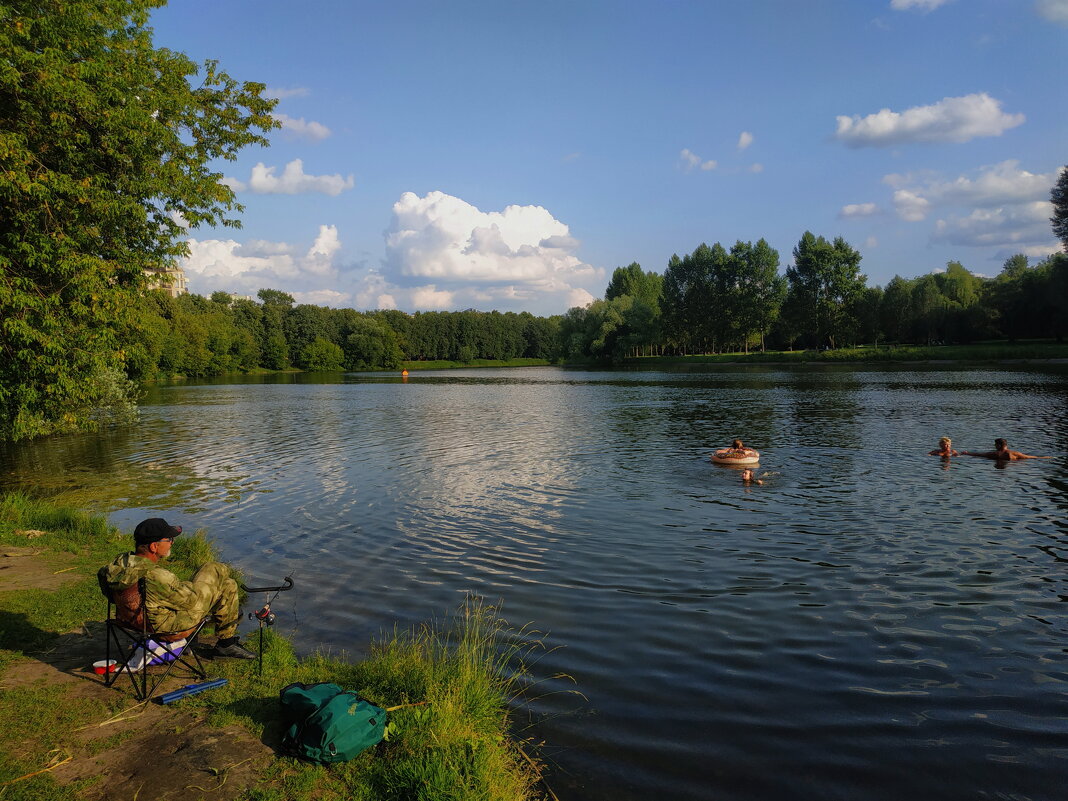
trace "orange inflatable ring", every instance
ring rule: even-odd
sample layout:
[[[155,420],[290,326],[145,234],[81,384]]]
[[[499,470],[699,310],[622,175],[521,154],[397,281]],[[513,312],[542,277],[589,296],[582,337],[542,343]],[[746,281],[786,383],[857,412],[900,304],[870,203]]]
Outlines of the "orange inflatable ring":
[[[716,463],[721,464],[746,465],[756,465],[759,461],[759,453],[752,449],[746,448],[739,450],[731,448],[723,448],[718,450],[711,455],[711,460]]]

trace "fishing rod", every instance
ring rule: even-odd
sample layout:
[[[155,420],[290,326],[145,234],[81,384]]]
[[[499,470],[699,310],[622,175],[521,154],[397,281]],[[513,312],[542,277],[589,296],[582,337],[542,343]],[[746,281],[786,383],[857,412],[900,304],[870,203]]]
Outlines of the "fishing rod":
[[[270,627],[274,625],[277,616],[271,611],[271,605],[281,592],[289,591],[294,585],[292,578],[293,570],[285,577],[282,585],[263,587],[251,587],[241,584],[242,589],[249,594],[259,592],[274,593],[258,611],[248,613],[249,619],[256,619],[259,623],[259,640],[258,673],[262,676],[263,668],[264,638],[264,626]]]

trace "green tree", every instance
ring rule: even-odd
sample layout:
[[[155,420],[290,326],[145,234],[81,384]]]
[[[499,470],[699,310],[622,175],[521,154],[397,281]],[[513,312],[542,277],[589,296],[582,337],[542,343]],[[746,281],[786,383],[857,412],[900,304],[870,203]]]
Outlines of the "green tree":
[[[787,289],[786,279],[778,274],[779,254],[762,238],[755,244],[739,242],[731,249],[731,258],[735,261],[734,274],[736,282],[728,302],[735,328],[746,351],[754,337],[758,338],[763,351],[765,337],[778,317]]]
[[[20,439],[54,431],[95,427],[91,413],[95,399],[114,394],[115,383],[107,374],[125,359],[117,335],[132,319],[130,312],[145,284],[145,271],[165,268],[187,252],[183,222],[192,226],[238,224],[231,214],[241,208],[212,166],[216,159],[234,159],[242,146],[268,143],[262,133],[277,125],[269,114],[275,102],[261,97],[262,84],[236,82],[209,60],[201,68],[183,54],[153,45],[147,16],[163,0],[8,0],[0,11],[0,258],[0,438]]]
[[[880,287],[866,287],[860,294],[856,302],[856,315],[858,322],[858,334],[863,341],[873,343],[877,348],[883,335],[881,308],[884,295],[884,290]]]
[[[358,314],[346,323],[347,334],[343,346],[345,367],[351,370],[386,369],[395,369],[400,366],[403,356],[396,333],[382,320]]]
[[[300,360],[307,370],[316,371],[341,371],[344,360],[344,354],[341,348],[334,343],[322,338],[316,338],[313,342],[306,344],[300,352]]]
[[[835,349],[839,340],[854,335],[857,323],[854,313],[856,299],[866,286],[866,277],[858,271],[862,256],[839,236],[832,242],[806,231],[793,251],[794,265],[787,269],[788,291],[787,302],[811,344],[818,346],[827,345]]]
[[[1062,168],[1057,181],[1051,190],[1051,199],[1054,211],[1051,221],[1053,232],[1060,240],[1065,251],[1068,251],[1068,166]]]
[[[881,300],[879,313],[880,327],[887,340],[898,343],[905,341],[912,316],[912,282],[896,275],[886,286]]]

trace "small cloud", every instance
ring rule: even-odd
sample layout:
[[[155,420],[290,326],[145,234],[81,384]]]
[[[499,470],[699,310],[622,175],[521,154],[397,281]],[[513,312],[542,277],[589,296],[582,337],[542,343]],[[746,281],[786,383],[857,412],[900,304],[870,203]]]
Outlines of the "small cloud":
[[[581,152],[574,152],[570,153],[563,157],[562,162],[566,163],[574,161],[581,157]]]
[[[593,295],[584,289],[577,288],[570,291],[567,298],[568,308],[581,307],[585,307],[594,301]]]
[[[895,11],[917,10],[927,14],[952,0],[891,0],[890,7]]]
[[[869,236],[865,241],[865,248],[869,249],[873,249],[878,247],[878,239],[874,236]]]
[[[282,126],[282,131],[293,137],[308,139],[312,141],[320,141],[332,135],[331,130],[323,124],[313,121],[307,121],[303,118],[293,118],[281,113],[276,113],[272,115]]]
[[[899,113],[886,108],[862,118],[858,115],[837,117],[837,129],[835,137],[849,147],[885,147],[914,142],[943,142],[962,143],[978,137],[998,136],[1007,130],[1021,125],[1025,120],[1024,114],[1009,114],[1002,111],[1000,102],[984,92],[960,97],[946,98],[932,105],[914,107]]]
[[[898,190],[904,190],[903,198],[907,204],[910,197],[921,197],[932,203],[943,205],[983,206],[987,207],[1038,201],[1047,198],[1051,187],[1057,180],[1057,170],[1044,174],[1036,174],[1019,168],[1018,160],[1007,160],[998,164],[982,168],[974,178],[963,175],[946,181],[937,175],[889,174],[883,178],[884,183]],[[895,192],[895,203],[900,192]]]
[[[308,88],[299,87],[293,88],[271,87],[266,87],[262,95],[270,98],[283,99],[307,96],[309,92]]]
[[[344,304],[348,304],[351,300],[351,294],[344,293],[329,289],[321,289],[310,291],[295,291],[291,293],[298,304],[308,304],[313,305],[328,306],[336,308],[342,308]]]
[[[247,185],[238,179],[228,176],[224,176],[218,182],[228,187],[235,192],[242,192],[247,190]]]
[[[1052,208],[1049,202],[1039,201],[1033,203],[1001,208],[974,209],[967,217],[952,217],[937,220],[931,239],[936,242],[942,242],[956,245],[975,246],[1018,245],[1022,247],[1050,240],[1048,219]]]
[[[1028,259],[1034,263],[1039,263],[1062,251],[1058,242],[1052,242],[1047,244],[1008,249],[1003,249],[995,253],[995,259],[1002,262],[1012,256],[1018,254],[1022,254],[1028,257]]]
[[[922,221],[926,216],[931,204],[927,199],[909,190],[902,189],[894,192],[893,200],[898,216],[903,220],[913,222]]]
[[[431,284],[423,287],[418,287],[413,290],[411,294],[411,299],[414,306],[420,309],[447,309],[453,305],[453,293],[448,291],[441,290],[437,290],[435,284]]]
[[[717,166],[716,160],[702,160],[702,158],[688,149],[683,149],[680,153],[680,160],[682,168],[686,172],[690,172],[695,168],[699,168],[703,171],[714,170]]]
[[[1068,26],[1068,0],[1036,0],[1035,5],[1035,10],[1037,14],[1047,20],[1061,25]]]
[[[760,163],[754,163],[747,169],[753,173],[762,173],[765,167]]]
[[[249,191],[259,194],[296,194],[319,193],[335,196],[354,187],[354,178],[351,174],[344,178],[340,174],[315,176],[304,173],[302,159],[295,159],[286,165],[281,176],[276,175],[277,168],[273,166],[268,167],[261,162],[252,168],[250,179],[247,184],[232,178],[223,178],[224,182],[236,191]]]
[[[739,136],[737,147],[738,151],[743,151],[751,145],[753,141],[753,135],[747,131],[743,131]]]
[[[839,217],[844,219],[848,218],[865,217],[871,216],[879,213],[879,207],[874,203],[862,203],[858,204],[848,204],[842,207],[839,213]]]

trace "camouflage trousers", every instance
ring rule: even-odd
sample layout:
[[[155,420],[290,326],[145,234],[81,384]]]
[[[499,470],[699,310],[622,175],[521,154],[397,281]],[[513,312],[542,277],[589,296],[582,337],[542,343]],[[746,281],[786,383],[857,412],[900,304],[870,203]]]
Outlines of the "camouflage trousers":
[[[194,626],[205,616],[210,614],[216,633],[220,639],[235,636],[240,618],[238,585],[229,575],[229,569],[223,564],[216,562],[209,562],[201,567],[191,580],[196,598],[192,605],[179,611],[174,629],[182,629]]]

